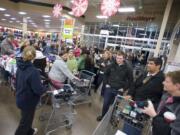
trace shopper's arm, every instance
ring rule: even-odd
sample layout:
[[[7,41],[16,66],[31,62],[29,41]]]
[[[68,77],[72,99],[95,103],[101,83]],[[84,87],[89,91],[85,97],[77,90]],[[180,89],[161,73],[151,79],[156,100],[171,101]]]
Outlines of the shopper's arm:
[[[171,127],[171,135],[180,135],[180,113],[177,114],[176,116],[176,120],[170,126]],[[179,112],[179,111],[178,111]]]
[[[132,89],[133,87],[134,82],[133,79],[133,73],[132,69],[128,68],[127,77],[127,83],[125,87],[127,87],[124,89]]]
[[[105,69],[103,82],[104,84],[108,84],[108,78],[110,74],[111,69],[111,65],[109,66]]]
[[[178,134],[173,134],[169,133],[171,132],[171,127],[170,129],[169,123],[165,122],[164,117],[159,115],[157,115],[153,118],[152,125],[153,128],[152,129],[153,135],[171,135],[169,134],[174,135],[180,135]]]
[[[31,77],[29,83],[30,81],[30,85],[32,90],[35,94],[40,96],[45,92],[45,88],[43,86],[41,82],[40,75],[40,74],[38,70],[33,70],[35,71],[32,71]]]
[[[66,64],[67,63],[62,62],[58,62],[59,64],[58,63],[59,67],[59,69],[60,69],[62,73],[63,71],[63,74],[71,80],[75,78],[76,78],[68,68]]]

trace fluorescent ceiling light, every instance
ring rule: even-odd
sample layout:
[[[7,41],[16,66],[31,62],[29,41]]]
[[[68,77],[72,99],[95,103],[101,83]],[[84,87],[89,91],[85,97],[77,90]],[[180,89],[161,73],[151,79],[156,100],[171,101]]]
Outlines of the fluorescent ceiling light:
[[[22,25],[24,23],[19,23]]]
[[[17,12],[21,15],[26,15],[28,13],[24,12],[20,11],[22,12]]]
[[[61,18],[59,20],[61,21],[66,19],[66,17],[65,16],[61,16]]]
[[[28,20],[29,23],[30,21],[30,23],[34,21],[32,20]]]
[[[9,14],[4,14],[4,16],[8,17],[12,15]]]
[[[45,22],[46,25],[49,25],[51,23],[49,22]]]
[[[75,1],[73,0],[69,1],[72,3]]]
[[[135,8],[133,7],[122,7],[117,10],[120,12],[135,12]]]
[[[63,17],[65,17],[67,19],[73,18],[69,15],[65,15],[67,14],[63,15]]]
[[[11,18],[11,20],[16,20],[16,18]]]
[[[3,19],[0,20],[5,21],[7,20],[3,18]]]
[[[5,11],[7,9],[0,7],[0,11]]]
[[[18,20],[15,22],[20,23],[20,21]]]
[[[26,17],[26,19],[30,19],[32,17]]]
[[[114,27],[119,27],[119,25],[114,25],[116,24],[112,25]]]
[[[43,20],[46,22],[50,22],[52,20],[47,19]]]
[[[126,30],[118,30],[121,32],[126,32]]]
[[[13,23],[13,21],[9,21],[9,23]]]
[[[147,36],[146,35],[148,34],[144,33],[140,33],[139,35]]]
[[[146,29],[142,28],[134,28],[137,30],[141,30],[142,31]]]
[[[72,10],[71,12],[68,12],[68,14],[73,15],[73,14]]]
[[[108,16],[98,15],[97,14],[96,18],[101,19],[108,19]]]
[[[50,18],[52,16],[46,15],[41,16],[44,18]]]

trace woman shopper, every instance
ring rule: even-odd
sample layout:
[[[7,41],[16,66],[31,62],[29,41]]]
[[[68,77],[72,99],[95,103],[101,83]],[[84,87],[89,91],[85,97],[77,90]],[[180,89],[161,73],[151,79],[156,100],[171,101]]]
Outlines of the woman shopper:
[[[69,69],[73,74],[76,73],[77,73],[78,69],[77,61],[74,55],[73,50],[69,50],[68,56],[67,65]]]
[[[17,67],[18,67],[16,75],[16,102],[17,106],[20,110],[21,114],[21,119],[18,127],[15,133],[15,135],[34,135],[37,133],[37,129],[33,129],[32,126],[34,116],[36,107],[39,101],[40,97],[45,91],[45,90],[42,85],[40,78],[40,74],[38,70],[36,69],[32,63],[36,55],[36,52],[34,48],[30,46],[26,47],[25,47],[22,54],[22,58],[17,60]]]

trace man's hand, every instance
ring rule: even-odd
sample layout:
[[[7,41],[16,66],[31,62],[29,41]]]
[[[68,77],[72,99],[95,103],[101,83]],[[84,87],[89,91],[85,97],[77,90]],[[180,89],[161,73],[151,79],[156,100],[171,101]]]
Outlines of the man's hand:
[[[132,100],[132,96],[128,95],[127,95],[123,97],[125,98],[123,99],[128,100]]]
[[[143,113],[144,113],[148,115],[153,118],[153,116],[154,118],[157,114],[154,108],[153,104],[149,99],[148,103],[148,107],[144,107],[143,111],[142,109]]]
[[[106,88],[110,88],[111,86],[108,84],[106,84]]]
[[[105,64],[103,63],[100,64],[102,65],[100,66],[105,67]]]

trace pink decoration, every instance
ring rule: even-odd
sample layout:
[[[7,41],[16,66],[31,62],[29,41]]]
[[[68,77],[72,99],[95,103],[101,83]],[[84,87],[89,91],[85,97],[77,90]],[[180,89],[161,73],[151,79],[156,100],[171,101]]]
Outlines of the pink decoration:
[[[88,6],[88,0],[74,0],[73,2],[72,11],[74,16],[79,17],[83,15],[86,11]]]
[[[61,4],[56,4],[53,8],[53,15],[56,19],[57,18],[62,15],[61,14],[62,9],[63,9]]]
[[[108,16],[108,17],[116,14],[120,5],[120,0],[102,0],[101,7],[101,11],[102,15],[107,16]]]

